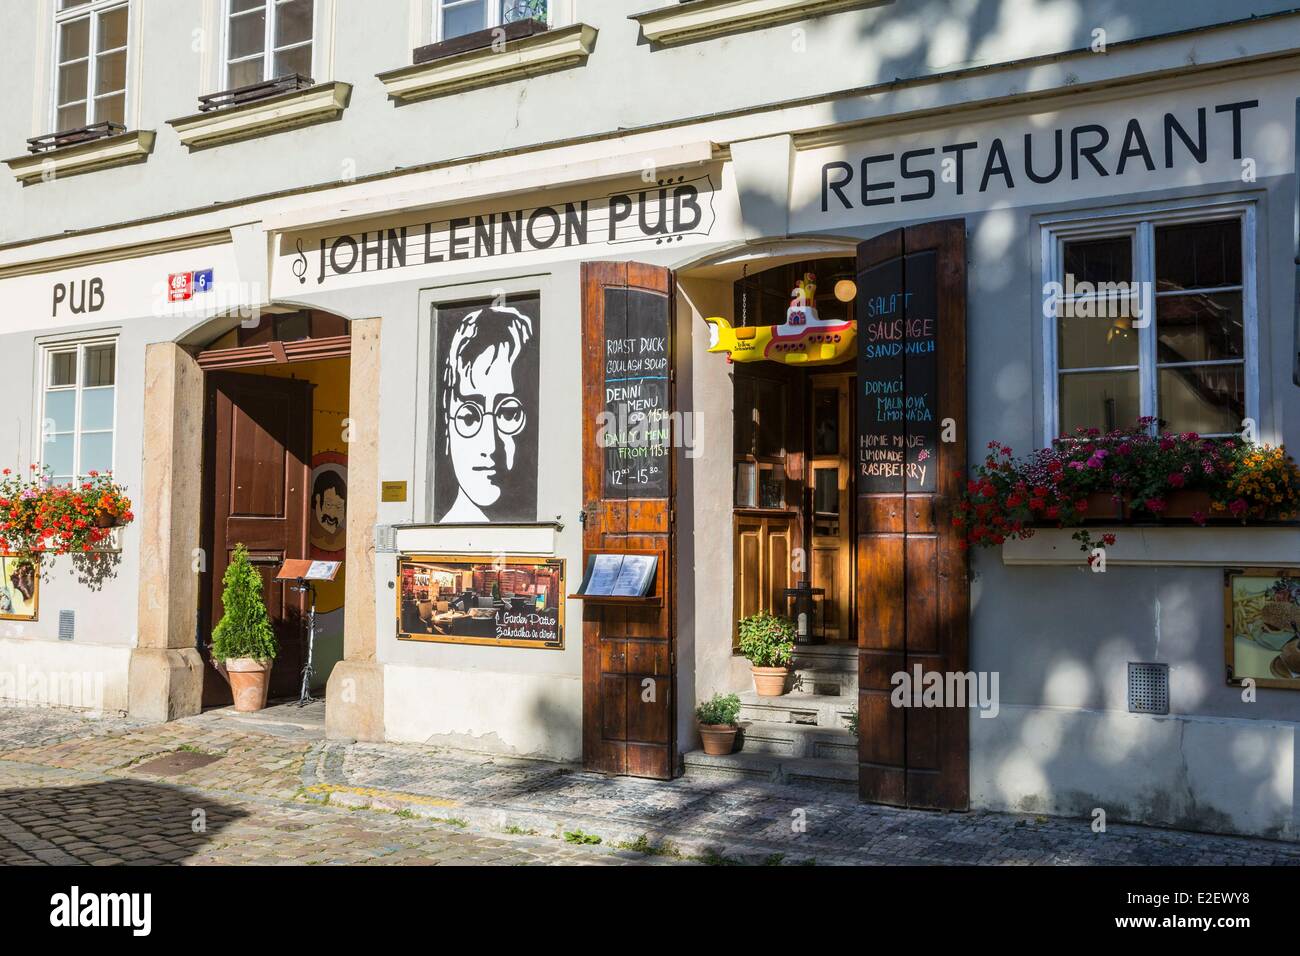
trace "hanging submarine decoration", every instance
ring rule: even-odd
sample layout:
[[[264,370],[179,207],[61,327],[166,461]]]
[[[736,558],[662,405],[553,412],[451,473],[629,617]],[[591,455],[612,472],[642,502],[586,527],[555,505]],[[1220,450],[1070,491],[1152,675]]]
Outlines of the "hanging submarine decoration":
[[[816,276],[807,272],[791,293],[792,298],[783,323],[773,326],[732,326],[723,316],[706,318],[709,327],[710,343],[708,352],[727,352],[729,362],[776,361],[791,365],[812,365],[837,363],[854,354],[857,323],[853,320],[822,320],[815,306]]]

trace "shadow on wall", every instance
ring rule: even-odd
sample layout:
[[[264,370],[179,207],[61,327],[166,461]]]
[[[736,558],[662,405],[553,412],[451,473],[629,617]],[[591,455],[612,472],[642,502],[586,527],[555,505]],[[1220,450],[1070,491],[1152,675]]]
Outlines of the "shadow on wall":
[[[175,865],[210,851],[223,831],[247,815],[244,811],[180,788],[150,781],[115,780],[79,786],[12,789],[0,790],[0,819],[8,819],[12,824],[0,838],[0,865],[33,864],[85,865],[107,857],[138,865]],[[37,809],[43,816],[34,823],[16,822]]]
[[[1107,822],[1130,822],[1217,833],[1237,833],[1297,840],[1296,726],[1283,714],[1250,710],[1263,704],[1227,706],[1240,692],[1222,686],[1221,612],[1210,614],[1195,597],[1193,584],[1137,568],[1101,576],[1082,569],[1002,569],[993,554],[982,556],[977,565],[996,592],[1017,594],[1014,608],[984,601],[972,620],[972,667],[1000,674],[1000,704],[996,718],[972,716],[972,801],[992,809],[1071,816],[1091,821],[1102,811]],[[1157,660],[1171,664],[1172,715],[1133,714],[1127,711],[1127,662]],[[1076,607],[1106,609],[1093,617],[1061,615],[1061,596],[1069,592]]]

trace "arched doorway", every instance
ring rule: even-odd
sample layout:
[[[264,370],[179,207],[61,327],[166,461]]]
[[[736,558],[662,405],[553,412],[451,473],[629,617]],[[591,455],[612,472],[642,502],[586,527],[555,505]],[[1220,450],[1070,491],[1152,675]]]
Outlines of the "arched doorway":
[[[306,614],[313,599],[316,611],[310,689],[322,689],[334,664],[343,658],[344,567],[330,580],[316,580],[308,593],[276,577],[286,560],[343,562],[347,531],[350,338],[347,319],[315,308],[265,312],[207,338],[195,358],[204,375],[204,407],[201,548],[208,557],[199,575],[198,642],[204,661],[203,702],[206,707],[231,703],[229,685],[208,654],[213,628],[222,616],[223,577],[236,547],[244,544],[264,583],[264,599],[281,647],[271,673],[270,698],[298,697],[307,653]]]

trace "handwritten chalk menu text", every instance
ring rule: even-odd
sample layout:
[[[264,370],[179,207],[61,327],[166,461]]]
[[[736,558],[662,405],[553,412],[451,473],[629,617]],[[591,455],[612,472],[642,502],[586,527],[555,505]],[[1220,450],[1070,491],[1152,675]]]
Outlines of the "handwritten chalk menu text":
[[[605,288],[604,404],[596,435],[606,451],[603,484],[605,498],[667,498],[670,490],[669,326],[670,310],[667,296],[639,289]]]
[[[937,407],[939,330],[937,314],[937,253],[925,251],[889,260],[862,272],[858,278],[858,493],[927,493],[935,491],[940,415]]]

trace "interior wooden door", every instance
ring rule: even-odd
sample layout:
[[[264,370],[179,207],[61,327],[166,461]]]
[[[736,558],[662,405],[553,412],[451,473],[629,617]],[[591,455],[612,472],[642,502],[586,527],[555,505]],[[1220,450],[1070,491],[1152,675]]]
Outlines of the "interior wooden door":
[[[850,585],[853,559],[852,509],[850,472],[851,452],[856,439],[852,432],[849,405],[853,376],[848,373],[832,373],[811,376],[811,423],[809,479],[810,516],[809,521],[811,545],[809,559],[811,586],[824,590],[820,619],[816,622],[829,641],[857,640],[850,630],[853,606],[853,589]]]
[[[859,779],[862,799],[894,805],[963,810],[969,806],[969,710],[964,707],[897,707],[891,701],[894,674],[966,672],[968,665],[969,580],[967,555],[950,520],[966,471],[966,349],[964,221],[950,220],[894,231],[861,244],[858,251],[857,504],[858,515]]]
[[[270,695],[289,696],[298,694],[304,657],[303,615],[305,606],[303,595],[273,579],[284,559],[308,557],[308,523],[312,396],[310,382],[226,372],[208,373],[208,459],[211,545],[205,604],[208,640],[223,611],[223,577],[236,544],[243,543],[264,580],[263,595],[280,647],[271,672]],[[205,676],[205,686],[219,689],[225,682],[214,672]]]
[[[658,606],[614,606],[583,602],[583,759],[585,768],[606,773],[668,779],[676,774],[678,764],[675,725],[675,585],[673,544],[675,476],[669,420],[661,417],[672,410],[672,331],[674,284],[670,270],[636,263],[583,263],[583,519],[585,552],[652,551],[659,557],[655,593],[661,597]],[[650,415],[649,429],[663,436],[642,437],[641,445],[625,440],[638,423],[637,413]]]

